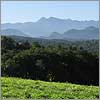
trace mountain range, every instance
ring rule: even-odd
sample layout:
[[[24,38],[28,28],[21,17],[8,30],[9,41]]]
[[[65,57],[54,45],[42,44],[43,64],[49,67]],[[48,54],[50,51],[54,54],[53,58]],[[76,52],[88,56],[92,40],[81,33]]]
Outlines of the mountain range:
[[[16,29],[12,29],[8,28],[8,29],[1,30],[1,35],[6,35],[7,36],[11,35],[20,36],[29,36],[20,31]]]
[[[36,37],[52,39],[64,39],[71,38],[78,39],[80,38],[84,39],[84,38],[88,39],[97,38],[99,33],[99,28],[98,30],[99,22],[97,21],[92,20],[86,21],[80,21],[68,19],[61,19],[53,17],[47,18],[43,17],[38,20],[39,21],[33,22],[17,23],[9,23],[1,24],[1,30],[2,28],[1,34],[6,35],[12,35],[23,36]]]

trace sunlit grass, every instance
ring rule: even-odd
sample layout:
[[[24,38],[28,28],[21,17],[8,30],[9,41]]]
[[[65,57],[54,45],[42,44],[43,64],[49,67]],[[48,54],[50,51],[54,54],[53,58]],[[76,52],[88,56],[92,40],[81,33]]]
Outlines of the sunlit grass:
[[[50,98],[57,99],[55,98],[64,99],[62,98],[74,99],[78,98],[79,99],[83,99],[87,98],[91,99],[98,98],[99,96],[99,87],[95,86],[79,85],[68,83],[51,82],[46,82],[38,80],[21,79],[19,78],[7,78],[3,77],[1,78],[2,86],[2,97],[5,98],[35,98],[40,99],[38,98],[52,99]]]

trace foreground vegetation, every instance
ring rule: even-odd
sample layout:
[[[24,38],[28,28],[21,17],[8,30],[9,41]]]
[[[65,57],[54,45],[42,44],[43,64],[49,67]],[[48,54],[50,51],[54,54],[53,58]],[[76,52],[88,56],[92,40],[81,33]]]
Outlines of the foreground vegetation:
[[[5,98],[50,98],[54,98],[54,99],[58,98],[62,99],[64,98],[73,99],[77,98],[80,99],[87,98],[91,99],[98,98],[99,96],[98,90],[99,78],[99,67],[98,46],[98,40],[87,41],[83,41],[74,43],[66,41],[66,44],[59,43],[60,39],[58,42],[52,41],[53,42],[40,41],[44,43],[36,42],[30,43],[29,41],[25,40],[16,41],[16,39],[13,39],[8,37],[2,36],[4,37],[1,37],[1,66],[1,73],[2,79],[1,77],[2,85],[2,97]],[[81,45],[82,42],[83,46],[77,46],[78,44]],[[10,78],[12,77],[17,77],[15,78]],[[61,82],[66,82],[64,83],[59,83]],[[81,85],[76,85],[76,84],[80,84]]]
[[[78,98],[79,99],[87,98],[91,99],[95,99],[99,97],[99,90],[97,89],[100,89],[96,86],[79,85],[68,83],[51,82],[46,82],[37,80],[33,80],[16,78],[9,78],[3,77],[1,78],[2,86],[2,98],[38,98],[38,99],[40,98],[47,99],[45,98],[50,99],[50,98],[57,99],[55,98],[64,99],[62,98],[74,99]]]
[[[88,51],[90,50],[84,50],[86,49],[82,47],[78,47],[74,45],[55,45],[57,44],[53,45],[44,46],[38,43],[39,42],[34,42],[31,44],[27,41],[20,41],[18,42],[8,37],[2,37],[1,40],[1,47],[2,45],[1,51],[2,55],[1,62],[2,60],[1,67],[2,73],[0,74],[4,77],[18,77],[36,80],[50,81],[55,82],[65,82],[67,81],[72,83],[94,85],[98,85],[99,83],[99,60],[98,53],[92,53]]]

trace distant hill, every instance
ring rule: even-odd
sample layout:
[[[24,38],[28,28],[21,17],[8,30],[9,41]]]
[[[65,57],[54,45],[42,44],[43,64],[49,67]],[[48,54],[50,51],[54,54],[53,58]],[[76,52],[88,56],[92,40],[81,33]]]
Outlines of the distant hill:
[[[68,31],[63,34],[63,38],[67,38],[76,39],[98,39],[99,37],[99,29],[95,27],[91,26],[89,27],[88,27],[84,29],[80,30],[74,29],[72,29]]]
[[[84,29],[79,29],[81,30],[77,29],[72,29],[67,31],[62,34],[61,34],[57,32],[53,32],[47,37],[45,37],[41,36],[43,37],[38,37],[39,40],[40,38],[43,39],[55,39],[70,40],[83,40],[98,39],[99,37],[99,29],[95,27],[91,26],[89,27],[88,27]],[[31,37],[26,34],[18,30],[14,29],[4,29],[6,30],[2,30],[1,33],[2,35],[11,36],[18,36]]]
[[[65,34],[60,34],[56,32],[51,33],[49,37],[46,38],[50,39],[67,39],[68,40],[73,39],[71,40],[75,39],[73,40],[79,40],[84,39],[82,40],[94,39],[98,39],[99,37],[99,29],[95,27],[91,26],[89,27],[88,27],[84,29],[79,29],[81,30],[77,29],[72,29],[65,32],[63,33]]]
[[[99,43],[98,39],[84,40],[80,39],[82,40],[76,40],[66,39],[68,40],[64,39],[66,40],[62,39],[49,39],[35,38],[30,37],[16,36],[8,36],[10,37],[17,41],[18,42],[23,42],[27,41],[32,44],[33,42],[37,42],[42,45],[45,46],[51,46],[49,45],[53,46],[57,46],[61,45],[66,47],[69,46],[75,46],[81,48],[79,47],[83,47],[86,51],[87,50],[92,53],[97,53],[98,55],[99,49],[99,45],[98,47]]]
[[[20,31],[16,29],[4,29],[6,30],[1,30],[1,35],[5,35],[9,36],[9,35],[22,36],[29,36]]]
[[[8,28],[12,29],[16,29],[26,34],[26,32],[29,36],[34,37],[38,37],[42,36],[45,37],[43,36],[47,37],[53,32],[57,32],[62,34],[66,31],[70,30],[71,29],[76,29],[80,30],[78,29],[83,29],[90,26],[98,27],[99,26],[99,22],[97,21],[92,20],[86,21],[80,21],[68,19],[62,19],[53,17],[47,18],[43,17],[38,20],[39,21],[33,22],[17,23],[9,23],[1,24],[1,29],[10,29]]]
[[[48,38],[49,39],[62,39],[62,34],[61,34],[57,32],[53,32],[53,34],[52,32]]]

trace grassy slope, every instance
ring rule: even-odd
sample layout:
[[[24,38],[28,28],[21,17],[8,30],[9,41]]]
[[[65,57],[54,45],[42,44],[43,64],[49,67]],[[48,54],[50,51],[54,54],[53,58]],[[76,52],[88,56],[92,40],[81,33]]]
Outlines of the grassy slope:
[[[3,78],[5,77],[1,78],[2,86],[2,94],[3,98],[5,97],[9,98],[7,97],[18,98],[50,98],[48,99],[53,98],[67,98],[72,99],[79,98],[77,99],[82,98],[98,98],[99,94],[98,92],[99,90],[98,91],[99,88],[95,86],[78,85],[67,83],[50,82],[46,82],[37,80],[38,81],[33,80],[14,78]]]

